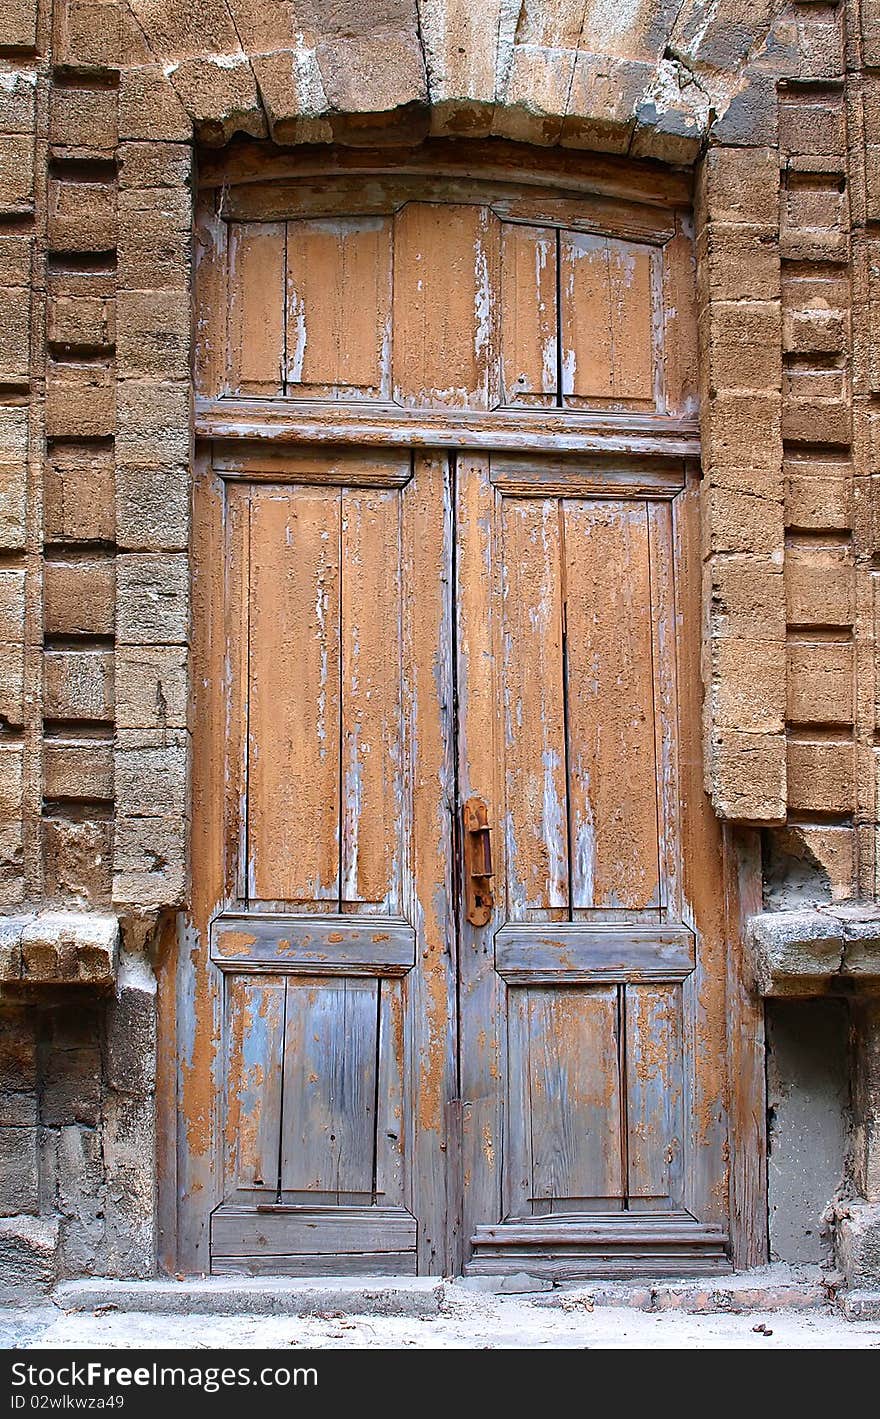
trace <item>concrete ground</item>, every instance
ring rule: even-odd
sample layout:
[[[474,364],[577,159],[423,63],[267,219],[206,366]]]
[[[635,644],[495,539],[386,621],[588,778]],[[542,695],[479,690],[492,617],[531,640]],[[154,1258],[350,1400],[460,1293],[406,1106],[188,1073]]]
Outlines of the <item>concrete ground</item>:
[[[217,1278],[201,1283],[74,1283],[58,1289],[49,1304],[0,1310],[0,1348],[39,1349],[247,1349],[446,1348],[801,1349],[880,1348],[880,1320],[847,1321],[816,1276],[783,1276],[769,1267],[763,1280],[736,1277],[725,1283],[668,1283],[643,1286],[603,1285],[543,1293],[500,1295],[470,1289],[459,1283],[421,1282],[393,1284],[377,1279],[358,1283],[222,1283]]]

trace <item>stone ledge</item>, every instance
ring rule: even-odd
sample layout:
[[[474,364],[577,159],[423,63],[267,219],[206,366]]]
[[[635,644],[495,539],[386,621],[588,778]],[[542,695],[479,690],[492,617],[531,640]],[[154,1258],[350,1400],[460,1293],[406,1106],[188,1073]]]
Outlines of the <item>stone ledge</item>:
[[[59,1221],[57,1217],[50,1218],[23,1216],[0,1218],[0,1288],[6,1305],[31,1305],[36,1297],[45,1295],[55,1286],[59,1240]]]
[[[871,904],[854,904],[810,909],[760,913],[747,923],[746,944],[752,976],[757,990],[762,996],[806,997],[826,993],[830,986],[847,982],[880,986],[880,909]]]
[[[119,925],[116,917],[109,914],[67,912],[59,911],[0,917],[0,986],[40,985],[75,985],[108,986],[116,980],[119,952]]]

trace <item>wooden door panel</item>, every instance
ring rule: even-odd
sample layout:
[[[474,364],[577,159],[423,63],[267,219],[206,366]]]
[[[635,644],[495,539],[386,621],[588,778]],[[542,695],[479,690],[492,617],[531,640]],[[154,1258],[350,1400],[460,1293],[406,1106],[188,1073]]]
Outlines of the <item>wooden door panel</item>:
[[[630,1210],[683,1207],[684,1103],[685,1086],[682,987],[677,983],[626,984],[622,996],[626,1031],[625,1054],[628,1194]]]
[[[339,902],[340,633],[340,490],[259,488],[250,493],[250,527],[248,627],[248,723],[246,827],[247,895],[258,900],[282,899],[294,902]]]
[[[568,500],[561,505],[565,590],[572,908],[643,908],[660,906],[655,743],[653,627],[647,507],[640,502]]]
[[[620,407],[648,407],[654,403],[658,357],[656,331],[660,306],[653,248],[606,237],[566,231],[560,234],[561,361],[563,402],[574,407],[594,401]]]
[[[558,391],[557,234],[555,228],[503,223],[500,249],[502,253],[500,298],[501,318],[502,399],[507,404],[550,406],[555,404]]]
[[[266,1198],[276,1195],[279,1173],[279,1122],[281,1111],[284,1045],[285,979],[277,975],[227,977],[224,1028],[226,1069],[225,1124],[225,1197],[237,1197],[244,1193],[260,1192]]]
[[[589,989],[533,987],[511,990],[508,999],[508,1215],[528,1216],[568,1210],[590,1211],[622,1206],[623,1182],[621,1171],[621,1084],[619,1064],[619,1006],[615,986],[599,986]]]
[[[285,271],[285,223],[232,223],[229,232],[229,261],[228,324],[226,333],[227,381],[229,393],[263,397],[277,396],[283,392],[285,379],[285,318],[284,295]]]
[[[358,217],[316,221],[290,221],[286,227],[287,284],[286,333],[286,392],[300,398],[388,398],[390,369],[392,243],[392,221],[386,217]]]
[[[503,499],[501,505],[501,563],[504,580],[501,637],[505,777],[503,819],[506,855],[508,912],[513,920],[536,911],[551,919],[568,910],[569,900],[561,557],[559,508],[557,499]]]

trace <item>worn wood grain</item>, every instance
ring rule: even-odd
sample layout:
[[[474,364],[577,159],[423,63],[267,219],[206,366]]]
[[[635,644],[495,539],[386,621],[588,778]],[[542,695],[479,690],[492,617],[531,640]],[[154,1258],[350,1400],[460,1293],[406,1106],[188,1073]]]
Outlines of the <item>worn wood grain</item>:
[[[508,495],[545,497],[551,495],[585,498],[673,498],[684,486],[684,470],[681,462],[667,462],[657,459],[629,463],[623,459],[604,459],[597,455],[593,459],[553,457],[534,452],[528,455],[496,454],[491,457],[491,480],[493,485]]]
[[[681,1207],[684,1155],[681,999],[681,988],[673,984],[630,984],[625,987],[627,1121],[628,1199],[630,1208]]]
[[[310,221],[289,221],[287,230],[286,393],[303,397],[387,397],[390,371],[392,228],[390,220],[369,216]]]
[[[285,309],[284,296],[285,270],[285,223],[235,223],[229,229],[228,349],[228,389],[233,394],[270,396],[281,394],[284,386]]]
[[[503,597],[502,668],[504,731],[505,795],[503,827],[507,862],[508,915],[514,919],[535,908],[549,914],[569,911],[565,753],[564,675],[562,647],[563,598],[559,516],[556,499],[511,499],[502,502],[504,592]]]
[[[354,978],[314,977],[302,980],[292,977],[287,982],[284,1070],[284,1105],[281,1148],[281,1189],[304,1194],[310,1191],[372,1193],[375,1138],[375,1099],[377,1048],[377,982]]]
[[[234,479],[315,485],[362,487],[403,487],[412,475],[410,456],[404,451],[378,450],[365,453],[357,448],[333,447],[277,447],[230,440],[215,442],[212,449],[212,465],[228,481]]]
[[[563,232],[560,241],[560,271],[562,394],[569,405],[600,399],[616,404],[648,405],[654,403],[654,299],[651,249],[603,237]]]
[[[396,491],[345,491],[342,503],[341,544],[342,587],[341,628],[342,657],[341,802],[341,903],[351,905],[369,905],[396,913],[400,910],[400,809],[403,792],[402,759],[400,533],[400,501]]]
[[[644,908],[660,904],[659,885],[652,618],[647,516],[644,503],[593,502],[571,498],[561,508],[566,606],[569,805],[571,840],[571,898],[573,907]]]
[[[273,1197],[278,1184],[284,1044],[285,984],[283,976],[252,977],[232,975],[227,979],[224,1028],[226,1089],[225,1112],[225,1194],[228,1198],[239,1189],[266,1189]]]
[[[557,393],[557,237],[554,228],[504,224],[501,236],[500,331],[503,402],[510,404],[554,405]]]
[[[303,1208],[260,1211],[242,1208],[224,1207],[214,1217],[212,1226],[214,1247],[222,1255],[298,1254],[392,1252],[410,1250],[415,1246],[415,1220],[405,1210],[373,1207],[364,1208],[316,1209]]]
[[[433,406],[489,410],[497,400],[496,340],[493,329],[492,307],[498,282],[499,222],[485,207],[417,203],[406,206],[395,218],[393,381],[395,402],[411,407]]]
[[[413,967],[415,959],[415,931],[408,922],[388,918],[366,919],[343,915],[260,915],[250,912],[246,914],[222,914],[211,924],[211,956],[223,970],[260,969],[337,974],[401,975]]]
[[[256,900],[339,901],[340,633],[340,496],[338,491],[254,489],[251,498],[248,784],[247,813],[249,894]]]
[[[663,980],[681,979],[695,968],[695,947],[693,933],[685,927],[629,925],[623,926],[581,922],[566,923],[505,925],[495,936],[495,969],[510,983],[539,983],[573,984],[586,981]]]

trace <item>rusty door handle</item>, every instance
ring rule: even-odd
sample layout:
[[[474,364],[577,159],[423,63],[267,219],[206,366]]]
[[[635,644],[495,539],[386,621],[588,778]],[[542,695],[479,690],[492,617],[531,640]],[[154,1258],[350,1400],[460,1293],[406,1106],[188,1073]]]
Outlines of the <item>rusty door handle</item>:
[[[469,923],[476,926],[484,926],[490,921],[494,905],[492,857],[487,805],[479,797],[471,797],[464,803],[462,812],[465,898],[466,916]]]

